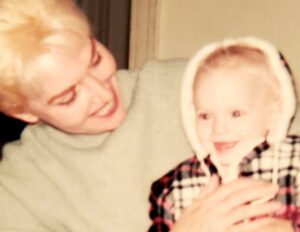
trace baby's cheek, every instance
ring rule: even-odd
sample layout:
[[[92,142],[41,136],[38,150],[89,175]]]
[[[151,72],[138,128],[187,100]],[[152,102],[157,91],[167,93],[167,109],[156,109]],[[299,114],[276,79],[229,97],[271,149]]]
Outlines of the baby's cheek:
[[[210,126],[199,123],[198,122],[196,129],[197,127],[197,135],[199,140],[203,142],[203,141],[208,140],[208,139],[211,135],[211,130]]]

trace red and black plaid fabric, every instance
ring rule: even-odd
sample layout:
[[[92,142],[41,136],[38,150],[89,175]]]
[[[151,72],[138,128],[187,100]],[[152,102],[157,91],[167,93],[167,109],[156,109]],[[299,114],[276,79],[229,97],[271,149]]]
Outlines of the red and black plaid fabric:
[[[168,232],[179,218],[184,208],[190,205],[200,192],[202,187],[206,185],[209,180],[201,168],[201,164],[195,155],[191,158],[181,163],[175,168],[158,180],[154,182],[151,188],[150,201],[151,205],[150,212],[150,217],[153,222],[148,232]],[[277,217],[288,219],[292,221],[296,232],[300,232],[300,196],[298,197],[300,190],[300,137],[294,136],[290,136],[279,146],[278,175],[278,183],[280,188],[277,199],[283,203],[286,207],[285,211]],[[274,150],[265,143],[254,149],[252,153],[244,159],[240,165],[240,176],[271,181],[272,179],[274,158]],[[205,165],[207,165],[212,173],[218,172],[208,157],[205,161]]]

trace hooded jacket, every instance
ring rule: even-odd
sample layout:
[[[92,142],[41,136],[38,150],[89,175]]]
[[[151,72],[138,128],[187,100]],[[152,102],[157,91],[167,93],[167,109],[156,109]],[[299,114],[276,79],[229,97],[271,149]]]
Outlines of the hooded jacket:
[[[257,48],[265,54],[272,70],[276,77],[280,87],[279,100],[280,98],[280,110],[275,127],[270,130],[268,134],[265,142],[254,148],[250,154],[238,161],[238,165],[231,167],[236,170],[231,170],[224,181],[230,181],[239,176],[245,176],[259,179],[263,179],[280,185],[280,192],[276,198],[286,205],[286,210],[280,217],[292,220],[296,231],[300,231],[300,200],[298,196],[300,192],[300,137],[288,134],[288,132],[296,111],[296,92],[291,72],[288,65],[280,52],[268,42],[252,37],[244,37],[246,38],[228,39],[210,44],[198,51],[188,64],[183,79],[181,93],[181,111],[183,124],[188,140],[194,151],[194,155],[189,159],[181,163],[174,169],[152,184],[150,199],[151,205],[150,216],[153,221],[150,231],[162,231],[160,228],[169,228],[162,230],[167,232],[179,218],[183,209],[192,203],[197,196],[201,188],[208,182],[211,175],[215,173],[222,174],[222,167],[218,161],[218,157],[214,157],[206,151],[197,138],[196,125],[196,115],[193,97],[193,86],[195,77],[199,67],[208,56],[218,49],[233,45],[242,45]],[[290,193],[287,189],[293,190]]]

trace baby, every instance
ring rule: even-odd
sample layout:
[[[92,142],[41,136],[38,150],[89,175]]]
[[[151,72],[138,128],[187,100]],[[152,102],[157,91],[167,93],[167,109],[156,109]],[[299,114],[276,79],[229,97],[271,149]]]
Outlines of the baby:
[[[183,122],[187,137],[194,150],[195,154],[189,159],[183,162],[157,181],[153,183],[150,196],[152,225],[149,231],[169,231],[180,217],[183,209],[190,205],[197,197],[202,187],[207,184],[211,176],[215,174],[219,176],[222,183],[229,182],[240,177],[249,177],[269,181],[279,185],[280,189],[276,198],[286,206],[276,217],[290,220],[296,231],[300,231],[300,200],[297,196],[300,191],[299,175],[300,165],[300,137],[294,136],[286,136],[296,109],[296,97],[289,68],[279,53],[270,43],[254,38],[239,38],[211,44],[201,49],[189,63],[183,80],[181,104]]]

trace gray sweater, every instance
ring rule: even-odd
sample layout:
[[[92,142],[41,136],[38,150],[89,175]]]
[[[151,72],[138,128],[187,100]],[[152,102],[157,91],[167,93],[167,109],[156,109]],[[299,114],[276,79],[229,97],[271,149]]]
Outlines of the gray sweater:
[[[181,77],[185,67],[185,61],[160,62],[150,61],[140,71],[119,71],[118,76],[127,107],[127,115],[125,120],[119,128],[112,132],[98,135],[69,135],[44,124],[39,124],[26,127],[22,134],[21,139],[5,146],[3,159],[0,163],[0,232],[39,232],[50,231],[61,232],[65,231],[80,232],[145,232],[149,224],[148,212],[149,208],[148,197],[151,183],[160,176],[190,155],[191,151],[187,143],[182,130],[179,111],[179,97]]]

